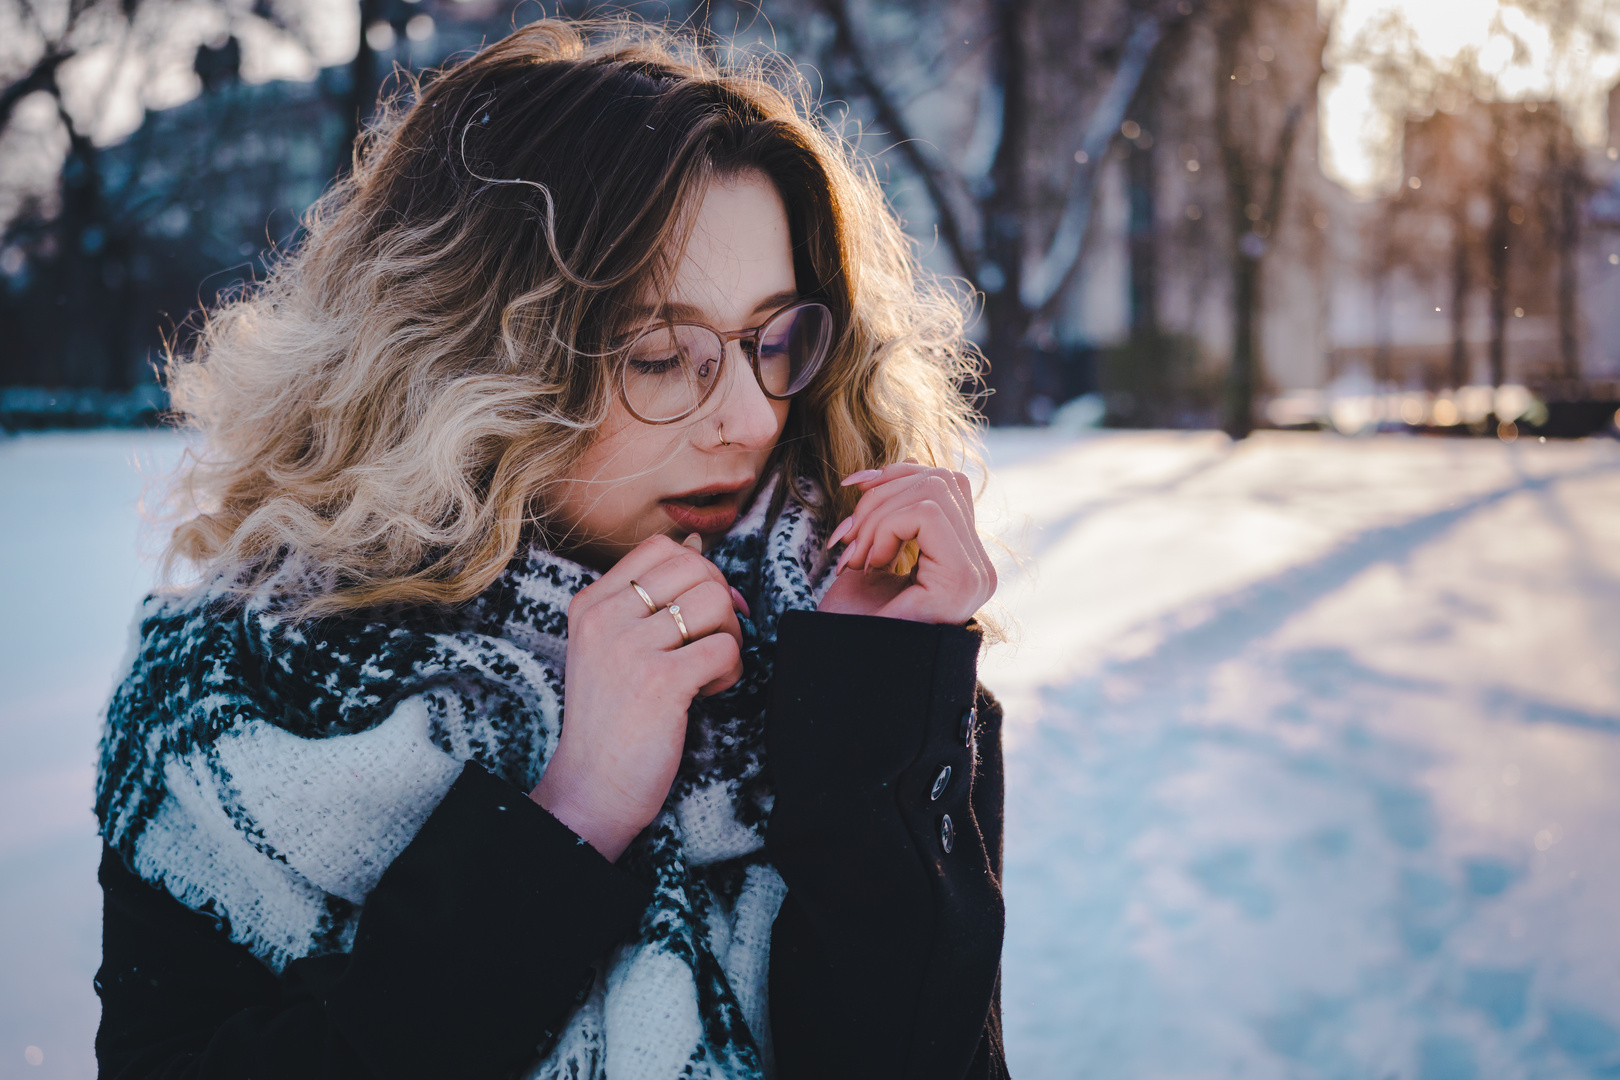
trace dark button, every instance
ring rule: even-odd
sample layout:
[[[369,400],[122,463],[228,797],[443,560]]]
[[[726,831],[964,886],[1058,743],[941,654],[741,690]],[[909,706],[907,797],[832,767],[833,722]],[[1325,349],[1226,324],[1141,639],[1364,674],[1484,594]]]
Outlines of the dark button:
[[[969,707],[963,714],[960,721],[959,737],[964,746],[970,745],[973,737],[977,719],[976,708]]]
[[[940,838],[943,850],[947,855],[951,852],[954,845],[955,833],[954,825],[950,816],[946,814],[941,817],[940,824]]]
[[[945,791],[947,787],[953,771],[949,765],[943,765],[932,784],[929,797],[931,801],[937,801]]]

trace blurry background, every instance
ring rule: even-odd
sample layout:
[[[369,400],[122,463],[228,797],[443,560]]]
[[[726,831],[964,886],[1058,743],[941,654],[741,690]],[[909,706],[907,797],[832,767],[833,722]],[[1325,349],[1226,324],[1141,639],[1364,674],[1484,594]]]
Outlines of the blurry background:
[[[717,53],[787,52],[846,135],[860,140],[933,269],[967,279],[982,297],[974,332],[989,361],[987,523],[1007,544],[1001,593],[1015,641],[988,652],[982,675],[1009,702],[1006,1017],[1015,1077],[1620,1077],[1620,440],[1620,4],[1609,0],[673,0],[622,8],[691,25]],[[142,522],[142,495],[180,460],[182,438],[152,427],[165,405],[153,368],[166,338],[183,345],[199,309],[262,274],[274,250],[296,242],[298,216],[347,162],[357,128],[395,66],[424,69],[558,7],[525,0],[0,0],[0,659],[0,1077],[92,1077],[99,911],[90,794],[98,721],[162,532]]]
[[[994,424],[1046,424],[1067,403],[1111,426],[1223,427],[1239,437],[1257,426],[1397,427],[1565,435],[1604,430],[1620,401],[1620,117],[1609,105],[1620,73],[1615,17],[1608,0],[844,0],[662,0],[624,9],[690,25],[721,55],[776,47],[793,58],[834,119],[876,157],[880,174],[936,270],[966,278],[984,297],[976,334],[990,360],[988,414]],[[396,68],[426,69],[552,9],[527,0],[0,0],[0,422],[13,428],[148,419],[163,405],[152,368],[165,334],[182,343],[197,309],[260,274],[274,249],[296,242],[298,216],[348,161],[356,130]]]

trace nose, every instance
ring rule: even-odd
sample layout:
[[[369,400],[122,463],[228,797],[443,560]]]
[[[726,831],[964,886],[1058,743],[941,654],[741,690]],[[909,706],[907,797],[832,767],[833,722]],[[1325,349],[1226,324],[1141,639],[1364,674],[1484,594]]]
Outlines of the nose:
[[[772,402],[764,393],[740,342],[734,341],[726,346],[729,352],[722,370],[723,383],[716,395],[718,403],[709,414],[707,428],[719,443],[719,433],[723,430],[725,442],[744,449],[767,448],[774,443],[778,433],[778,418]]]

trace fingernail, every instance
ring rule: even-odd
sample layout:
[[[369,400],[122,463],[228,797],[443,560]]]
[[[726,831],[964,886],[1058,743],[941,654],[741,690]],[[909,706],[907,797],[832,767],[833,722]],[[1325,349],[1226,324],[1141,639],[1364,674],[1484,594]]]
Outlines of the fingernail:
[[[918,459],[914,456],[909,456],[904,459],[904,463],[915,464],[919,463]]]
[[[738,589],[733,586],[728,586],[729,591],[734,604],[739,612],[746,617],[751,616],[751,611],[745,599]]]
[[[881,477],[881,470],[865,469],[854,473],[843,479],[840,486],[850,486],[866,482]]]
[[[693,532],[686,537],[682,542],[683,546],[687,547],[700,554],[703,552],[703,544],[701,535],[697,532]]]
[[[853,516],[844,518],[835,529],[827,541],[826,546],[829,549],[834,546],[848,533],[852,526]]]

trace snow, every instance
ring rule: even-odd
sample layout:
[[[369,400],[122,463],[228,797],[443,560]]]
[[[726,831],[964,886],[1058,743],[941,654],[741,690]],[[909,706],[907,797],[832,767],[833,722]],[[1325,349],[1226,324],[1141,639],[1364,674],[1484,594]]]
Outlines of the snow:
[[[1620,785],[1620,442],[1547,443],[1268,433],[1235,446],[1215,433],[994,433],[985,518],[1007,547],[1000,597],[1013,641],[988,653],[982,676],[1009,704],[1005,1017],[1013,1075],[1040,1077],[1596,1077],[1620,1073]],[[99,909],[90,792],[97,714],[124,652],[129,616],[152,571],[136,552],[157,546],[135,511],[144,480],[173,466],[181,444],[162,433],[26,435],[0,448],[0,905],[0,1077],[92,1077]]]
[[[1217,435],[1121,435],[1055,444],[1030,433],[992,445],[1006,535],[1036,563],[1002,590],[1025,644],[990,655],[983,677],[1009,699],[1008,924],[1004,977],[1009,1055],[1014,1076],[1215,1077],[1585,1077],[1620,1072],[1620,789],[1620,446],[1266,434],[1235,447]]]

